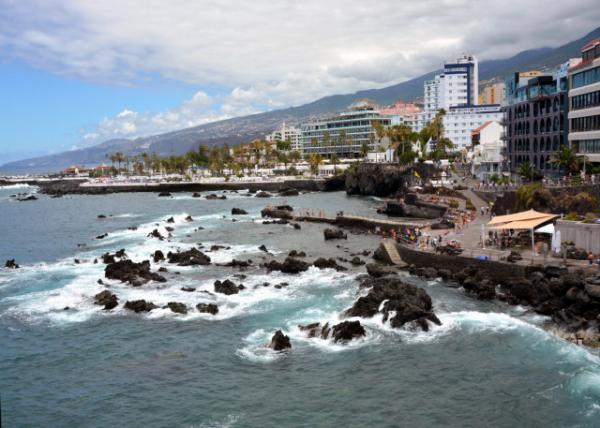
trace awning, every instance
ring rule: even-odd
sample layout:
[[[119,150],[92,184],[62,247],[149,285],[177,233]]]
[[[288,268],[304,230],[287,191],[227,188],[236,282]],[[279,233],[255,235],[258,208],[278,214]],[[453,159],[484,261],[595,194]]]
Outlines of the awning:
[[[535,230],[536,233],[540,233],[549,234],[553,235],[555,231],[555,227],[553,223],[549,223],[549,224],[543,226]]]
[[[543,218],[549,216],[557,216],[552,214],[538,212],[532,209],[532,210],[525,211],[518,213],[499,216],[494,217],[487,225],[493,225],[517,221],[532,220],[532,219]]]
[[[552,220],[559,216],[551,214],[544,217],[537,218],[518,221],[513,221],[493,226],[493,229],[513,229],[517,230],[524,229],[530,230],[536,227]]]

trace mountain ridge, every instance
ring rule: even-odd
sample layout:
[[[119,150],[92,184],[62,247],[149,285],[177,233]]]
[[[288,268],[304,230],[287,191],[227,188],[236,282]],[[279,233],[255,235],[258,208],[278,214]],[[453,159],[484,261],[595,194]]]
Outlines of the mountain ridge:
[[[335,113],[345,108],[357,99],[368,98],[386,106],[400,99],[410,101],[422,95],[424,81],[432,78],[441,70],[435,70],[400,83],[383,88],[363,90],[348,94],[329,95],[305,104],[288,108],[228,119],[156,135],[129,140],[125,139],[109,140],[94,146],[33,158],[10,162],[0,166],[0,172],[11,173],[44,172],[65,168],[70,165],[90,165],[106,162],[110,153],[120,151],[127,155],[145,152],[166,156],[173,154],[181,154],[196,148],[201,144],[218,145],[225,143],[234,144],[248,141],[263,136],[277,127],[283,122],[294,125],[313,118]],[[479,82],[504,77],[514,71],[526,69],[548,69],[580,54],[580,49],[588,40],[600,37],[600,26],[584,36],[555,48],[544,47],[522,51],[508,58],[479,62]]]

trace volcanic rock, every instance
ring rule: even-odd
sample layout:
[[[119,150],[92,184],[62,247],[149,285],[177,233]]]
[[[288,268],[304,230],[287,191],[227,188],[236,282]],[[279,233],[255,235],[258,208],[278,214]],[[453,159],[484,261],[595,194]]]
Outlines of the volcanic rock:
[[[151,302],[147,302],[143,299],[141,300],[127,301],[124,306],[125,308],[133,311],[137,313],[144,312],[149,312],[159,307]]]
[[[345,321],[336,325],[332,326],[332,337],[335,342],[346,342],[367,335],[359,320],[355,321]]]
[[[377,278],[389,275],[396,275],[397,271],[394,267],[380,264],[378,263],[370,263],[366,265],[367,273],[371,276]]]
[[[345,271],[348,269],[338,264],[337,263],[334,258],[331,258],[327,259],[322,257],[317,259],[313,262],[313,266],[314,266],[320,269],[334,269],[337,271]]]
[[[282,330],[277,330],[273,336],[269,347],[275,351],[284,351],[290,349],[292,347],[288,336],[283,334]]]
[[[270,271],[280,271],[283,273],[296,274],[308,270],[309,264],[291,257],[287,257],[283,263],[274,260],[264,264],[263,266],[267,268]]]
[[[174,217],[171,217],[167,219],[166,222],[169,223],[175,223]]]
[[[212,260],[207,255],[195,248],[191,248],[190,250],[175,253],[171,252],[167,253],[168,262],[172,264],[176,264],[180,266],[209,265]]]
[[[246,215],[249,213],[245,210],[240,208],[232,208],[231,213],[233,215]]]
[[[157,263],[161,261],[165,260],[165,258],[164,254],[161,250],[157,250],[154,252],[153,259],[155,263]]]
[[[188,310],[186,305],[182,303],[176,302],[168,302],[167,306],[172,312],[182,314],[187,314]]]
[[[284,187],[279,190],[278,195],[284,197],[297,196],[299,195],[299,191],[296,189],[292,187]]]
[[[325,240],[342,239],[347,239],[347,235],[342,230],[336,229],[332,229],[328,228],[324,230],[324,236]]]
[[[149,237],[156,238],[160,240],[164,240],[165,239],[163,235],[157,230],[159,229],[155,229],[146,236]]]
[[[425,331],[429,330],[428,320],[440,326],[442,324],[433,312],[431,299],[425,290],[410,284],[406,284],[397,278],[391,277],[372,279],[373,285],[367,296],[360,297],[351,308],[346,311],[345,315],[351,317],[355,316],[369,318],[380,312],[383,313],[383,321],[386,322],[391,315],[390,325],[395,328],[401,327],[408,323]]]
[[[214,286],[214,291],[221,294],[230,295],[239,293],[244,287],[235,285],[232,281],[228,279],[222,282],[219,280],[215,281]]]
[[[149,281],[166,282],[165,278],[158,274],[150,271],[150,264],[148,260],[137,263],[130,260],[121,260],[107,265],[105,269],[105,277],[109,279],[117,279],[129,283],[134,287],[143,285]]]
[[[110,310],[118,305],[118,299],[115,294],[111,293],[107,290],[104,290],[94,296],[95,304],[104,306],[104,310]]]
[[[20,267],[15,261],[15,259],[10,259],[5,262],[5,268],[16,269],[17,269]]]
[[[303,251],[291,250],[288,255],[290,257],[306,257],[306,253]]]
[[[216,315],[219,311],[218,306],[215,304],[210,303],[208,304],[204,303],[200,303],[196,305],[197,310],[202,313],[208,313],[214,315]]]
[[[170,192],[160,192],[158,195],[158,197],[170,197],[172,196]]]
[[[255,197],[260,198],[270,198],[272,196],[271,194],[264,191],[259,191],[261,192],[256,193]]]

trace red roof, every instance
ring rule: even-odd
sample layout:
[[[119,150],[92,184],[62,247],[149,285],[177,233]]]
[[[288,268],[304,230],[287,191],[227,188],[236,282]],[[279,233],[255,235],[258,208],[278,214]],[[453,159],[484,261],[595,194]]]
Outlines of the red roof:
[[[492,121],[487,121],[477,128],[472,130],[472,134],[474,133],[478,133],[483,129],[492,123]]]
[[[581,50],[582,52],[588,50],[596,45],[600,43],[600,38],[597,38],[592,40],[585,45],[583,46]]]

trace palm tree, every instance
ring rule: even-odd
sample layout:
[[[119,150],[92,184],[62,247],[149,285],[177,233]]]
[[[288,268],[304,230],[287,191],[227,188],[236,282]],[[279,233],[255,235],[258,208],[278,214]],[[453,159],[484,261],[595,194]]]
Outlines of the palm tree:
[[[319,174],[318,173],[318,168],[323,162],[323,158],[320,154],[316,153],[312,153],[309,157],[308,161],[310,165],[311,171],[315,175]]]
[[[330,163],[334,166],[334,175],[337,174],[337,165],[339,162],[339,158],[337,154],[335,153],[333,153],[330,159]]]
[[[302,156],[300,152],[298,151],[292,151],[289,156],[289,158],[294,164],[298,162],[301,158]]]
[[[533,181],[534,172],[534,168],[533,167],[530,163],[526,162],[521,165],[518,171],[518,174],[522,177],[527,178]]]
[[[369,151],[369,147],[367,143],[365,142],[362,143],[360,151],[362,157],[365,158],[366,158]]]
[[[436,141],[436,151],[445,156],[447,155],[448,151],[452,150],[455,147],[453,143],[450,139],[446,137],[443,137]]]
[[[571,173],[577,171],[580,165],[580,162],[575,153],[570,147],[564,145],[552,156],[551,163],[555,164],[564,169],[566,175],[571,175]]]

